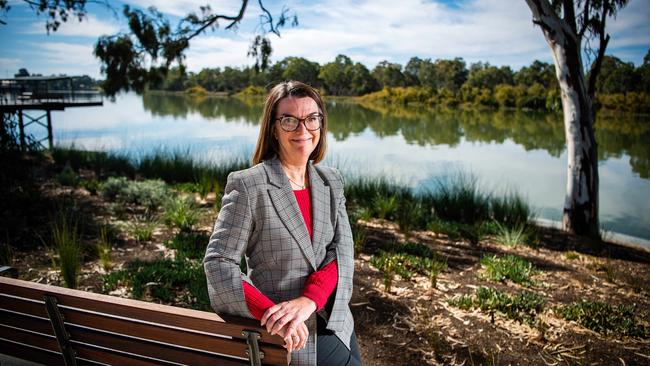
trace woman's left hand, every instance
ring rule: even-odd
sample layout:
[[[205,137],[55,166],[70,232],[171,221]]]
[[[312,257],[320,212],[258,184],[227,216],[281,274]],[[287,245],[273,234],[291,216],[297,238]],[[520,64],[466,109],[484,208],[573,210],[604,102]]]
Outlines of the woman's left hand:
[[[295,299],[277,304],[267,309],[261,319],[261,325],[266,327],[267,331],[272,335],[278,333],[283,327],[287,327],[285,334],[294,332],[300,324],[306,321],[317,308],[316,302],[304,296],[301,296]]]

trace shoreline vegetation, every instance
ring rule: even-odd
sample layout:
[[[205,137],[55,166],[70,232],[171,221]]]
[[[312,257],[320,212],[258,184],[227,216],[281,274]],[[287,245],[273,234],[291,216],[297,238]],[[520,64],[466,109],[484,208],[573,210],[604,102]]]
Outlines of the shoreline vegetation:
[[[356,258],[355,295],[352,302],[362,353],[365,363],[381,365],[410,364],[512,363],[543,364],[581,360],[587,362],[624,359],[630,364],[643,363],[650,354],[650,285],[643,281],[650,273],[650,251],[588,240],[534,225],[532,209],[516,190],[500,194],[485,190],[473,176],[459,172],[439,181],[434,191],[417,194],[384,178],[346,176],[347,209],[352,227]],[[229,172],[250,166],[244,159],[208,163],[196,161],[181,152],[162,151],[144,156],[77,150],[74,146],[13,156],[4,167],[14,173],[4,177],[0,189],[7,208],[3,209],[0,262],[19,268],[19,278],[211,312],[202,261]],[[405,352],[394,355],[381,350],[396,346],[394,335],[408,342]]]
[[[198,72],[181,73],[179,69],[172,68],[161,83],[151,89],[185,93],[198,96],[215,94],[244,97],[265,96],[268,87],[282,80],[301,80],[319,89],[323,95],[352,97],[366,103],[383,103],[448,108],[516,109],[546,111],[561,111],[560,90],[556,80],[554,65],[537,60],[517,71],[513,71],[509,66],[495,66],[488,63],[478,62],[468,65],[462,58],[430,60],[413,57],[405,65],[384,61],[378,63],[372,70],[344,55],[339,55],[331,62],[321,65],[301,57],[288,57],[273,64],[265,71],[258,71],[250,67],[205,68]],[[613,56],[605,55],[596,85],[596,110],[641,113],[650,113],[650,49],[642,64],[636,67]]]

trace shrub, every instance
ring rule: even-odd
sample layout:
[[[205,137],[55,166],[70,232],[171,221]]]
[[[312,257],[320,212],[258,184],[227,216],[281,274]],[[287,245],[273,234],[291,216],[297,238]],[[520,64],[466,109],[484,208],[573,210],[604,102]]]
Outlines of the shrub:
[[[490,256],[486,256],[481,259],[481,263],[485,268],[485,273],[483,277],[492,281],[501,281],[510,280],[516,283],[526,286],[533,283],[530,278],[536,271],[536,270],[531,263],[519,257],[512,255],[506,255],[500,258],[495,255]]]
[[[587,328],[602,334],[609,334],[613,333],[642,338],[648,338],[650,335],[650,329],[637,323],[635,315],[636,306],[632,305],[625,305],[613,306],[607,303],[596,301],[589,301],[583,300],[559,308],[559,314],[566,319],[570,321],[574,321]]]
[[[201,259],[205,254],[206,248],[210,238],[208,234],[193,232],[189,233],[185,232],[179,232],[172,240],[165,243],[165,246],[171,249],[175,249],[177,252],[177,258]]]
[[[493,315],[496,312],[502,313],[507,317],[514,320],[534,325],[537,315],[543,311],[545,304],[545,300],[537,294],[525,291],[515,296],[511,296],[504,292],[495,289],[484,287],[479,287],[476,291],[474,296],[469,295],[457,296],[447,301],[450,305],[467,310],[474,308],[478,308],[482,311],[486,311]]]
[[[69,186],[76,186],[78,182],[79,178],[75,171],[71,168],[70,164],[66,164],[63,169],[56,177],[57,181],[62,185]]]
[[[165,202],[165,211],[164,215],[166,224],[171,227],[175,227],[185,232],[189,232],[198,221],[198,214],[197,214],[193,197],[172,196]]]
[[[109,178],[102,186],[101,191],[103,196],[109,199],[114,199],[121,203],[130,204],[136,204],[154,210],[161,206],[167,195],[167,186],[163,181],[159,180],[131,181],[122,176],[117,178]]]
[[[194,309],[200,310],[211,311],[210,303],[207,290],[205,274],[202,264],[184,260],[173,260],[160,258],[150,262],[138,260],[128,263],[123,270],[117,271],[104,276],[103,292],[109,292],[114,290],[119,286],[126,286],[132,288],[132,296],[137,299],[143,299],[147,294],[156,300],[172,305],[188,306]]]
[[[378,218],[383,219],[391,219],[397,207],[398,199],[397,201],[397,196],[393,195],[389,196],[388,195],[384,195],[378,192],[373,200],[374,210]]]
[[[435,287],[438,275],[442,270],[446,268],[446,262],[441,259],[438,255],[429,248],[421,244],[411,243],[404,244],[392,243],[387,246],[385,250],[381,250],[378,254],[371,257],[371,264],[376,268],[383,272],[385,289],[390,291],[394,274],[399,274],[404,280],[410,280],[414,274],[418,273],[426,276],[430,279],[432,287]]]
[[[101,183],[96,179],[93,178],[89,179],[80,180],[79,185],[87,190],[92,194],[97,194],[101,187]]]
[[[529,243],[532,236],[531,229],[528,225],[524,223],[518,224],[512,227],[505,226],[495,221],[496,229],[496,241],[501,244],[513,247],[522,244]]]
[[[131,234],[139,244],[144,244],[144,243],[152,240],[155,229],[158,224],[154,221],[134,221],[129,225],[129,230]]]

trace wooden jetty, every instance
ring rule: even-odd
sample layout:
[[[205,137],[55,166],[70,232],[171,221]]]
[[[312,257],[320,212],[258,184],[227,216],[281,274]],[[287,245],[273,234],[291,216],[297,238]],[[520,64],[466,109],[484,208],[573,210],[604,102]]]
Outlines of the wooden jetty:
[[[47,140],[49,149],[53,148],[53,139],[51,111],[73,107],[103,106],[103,98],[99,91],[75,90],[72,76],[47,77],[39,76],[29,76],[7,79],[0,79],[0,112],[2,124],[0,128],[18,127],[19,131],[21,148],[25,149],[27,145],[27,138],[24,128],[34,123],[47,129],[47,137],[33,142],[43,145],[43,141]],[[25,111],[41,111],[44,113],[34,117]]]

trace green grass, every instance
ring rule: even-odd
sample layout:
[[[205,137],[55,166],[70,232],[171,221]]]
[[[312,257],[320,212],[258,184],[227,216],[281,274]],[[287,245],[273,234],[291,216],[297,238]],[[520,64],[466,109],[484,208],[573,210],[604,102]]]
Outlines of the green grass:
[[[504,227],[512,229],[522,227],[526,227],[529,221],[532,217],[532,210],[530,206],[518,192],[509,192],[501,196],[491,196],[489,202],[490,200],[491,215],[493,219]]]
[[[166,242],[165,246],[171,249],[175,249],[177,252],[177,258],[202,259],[205,254],[206,249],[210,236],[204,233],[196,232],[180,232],[171,240]]]
[[[97,254],[98,254],[101,266],[106,271],[110,270],[113,266],[111,258],[112,245],[110,237],[110,232],[109,227],[105,226],[101,226],[99,233],[99,241],[96,245]]]
[[[170,227],[174,227],[179,229],[183,232],[190,232],[198,221],[198,214],[196,210],[196,207],[193,196],[173,196],[168,198],[165,204],[165,210],[164,215],[165,223]]]
[[[81,168],[93,170],[97,177],[104,177],[112,175],[122,175],[134,177],[136,169],[129,158],[125,155],[95,151],[78,150],[74,146],[64,147],[59,146],[55,147],[51,150],[51,154],[57,164],[61,165],[68,164],[75,172]]]
[[[78,278],[81,267],[81,255],[82,251],[77,221],[71,218],[66,213],[60,213],[51,225],[53,248],[54,252],[59,259],[52,262],[58,263],[58,265],[66,287],[73,289],[77,288],[78,282]]]
[[[540,296],[534,293],[524,291],[518,295],[512,296],[506,293],[495,289],[484,287],[479,287],[473,295],[457,296],[447,301],[450,305],[467,310],[476,309],[493,314],[498,312],[513,320],[530,324],[535,324],[536,317],[544,310],[545,304],[545,300]]]
[[[103,291],[108,292],[115,290],[120,286],[125,286],[131,289],[133,298],[138,299],[144,299],[148,297],[161,302],[172,305],[189,307],[199,310],[211,311],[207,288],[205,275],[202,263],[185,260],[173,260],[160,258],[150,262],[137,260],[127,264],[124,269],[105,275],[104,280]]]
[[[564,318],[570,321],[575,321],[579,324],[587,328],[602,334],[616,334],[644,338],[650,338],[650,329],[641,325],[636,320],[636,309],[634,305],[624,305],[614,306],[604,302],[583,300],[559,308],[558,313]]]
[[[156,221],[142,220],[144,221],[135,220],[130,223],[128,227],[130,233],[139,244],[143,244],[152,240],[153,238],[153,234],[156,228],[158,223]]]
[[[494,255],[483,256],[480,263],[485,267],[485,271],[482,277],[492,281],[502,282],[508,280],[526,286],[533,284],[531,277],[537,271],[531,263],[519,257],[512,255],[506,255],[502,257],[498,257]]]
[[[383,273],[384,286],[386,291],[390,291],[394,275],[399,275],[405,280],[409,280],[416,274],[426,275],[430,280],[433,288],[435,287],[439,273],[447,267],[446,261],[431,249],[421,244],[413,243],[390,243],[383,248],[379,253],[371,257],[371,264]]]
[[[532,228],[525,222],[514,224],[511,227],[494,220],[494,224],[496,227],[496,231],[495,240],[502,245],[513,247],[526,244],[533,243],[532,239],[533,237]]]
[[[61,185],[68,186],[73,186],[71,187],[77,186],[78,182],[79,182],[79,178],[76,172],[71,168],[70,164],[66,164],[63,169],[60,173],[56,175],[56,179]]]
[[[577,252],[573,251],[568,251],[566,252],[565,253],[565,258],[568,260],[576,260],[580,258],[579,254]]]
[[[488,220],[490,212],[489,195],[481,191],[476,178],[466,174],[459,173],[459,174],[446,181],[438,181],[437,190],[423,197],[423,201],[431,206],[434,210],[436,216],[445,221],[453,221],[468,224],[474,224]]]

